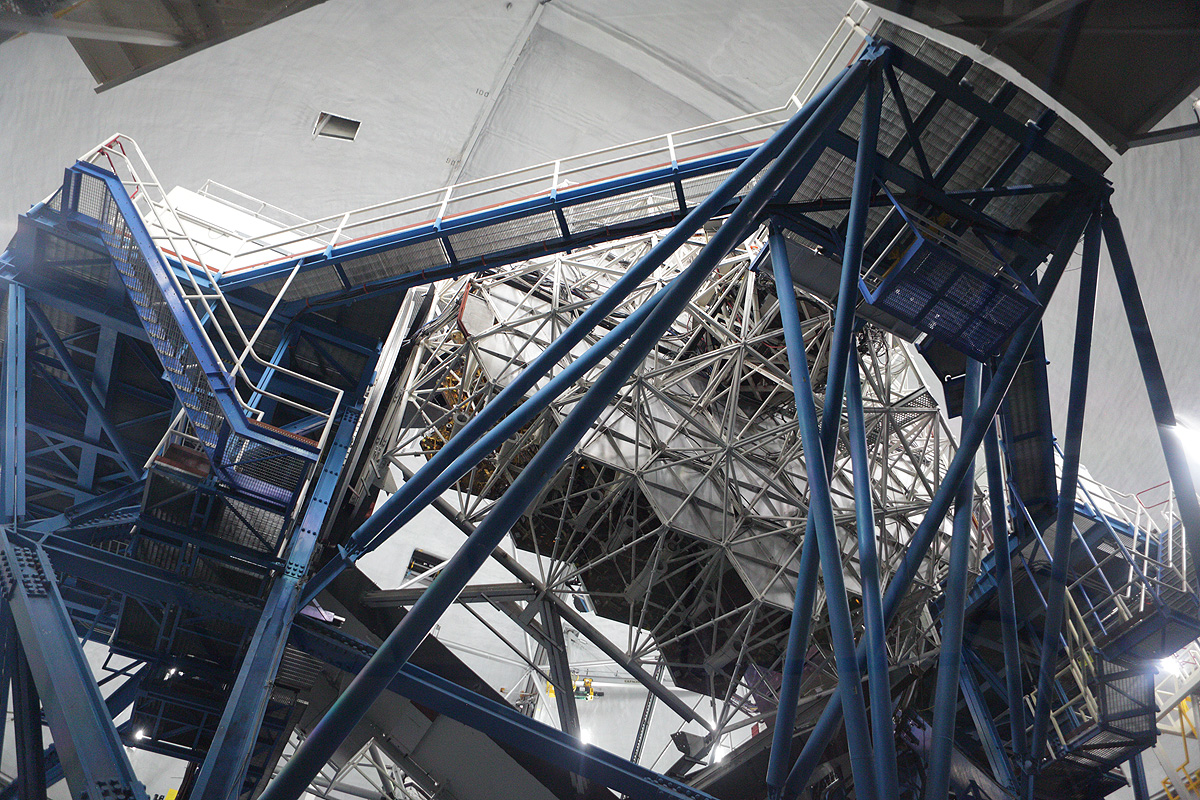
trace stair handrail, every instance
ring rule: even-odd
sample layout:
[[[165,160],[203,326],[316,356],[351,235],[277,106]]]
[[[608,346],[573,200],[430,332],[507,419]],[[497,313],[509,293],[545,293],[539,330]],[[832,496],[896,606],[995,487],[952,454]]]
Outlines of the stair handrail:
[[[213,325],[227,353],[237,356],[229,369],[230,377],[240,377],[255,393],[322,420],[321,433],[317,443],[318,453],[323,449],[345,394],[342,390],[282,366],[270,363],[257,354],[253,347],[279,304],[283,291],[278,294],[252,337],[247,337],[218,283],[212,278],[213,272],[204,262],[199,249],[190,236],[137,143],[127,135],[116,132],[78,160],[99,166],[98,161],[102,158],[115,168],[114,157],[125,166],[135,190],[130,196],[132,200],[139,194],[153,216],[153,221],[179,258],[181,268],[196,294],[186,293],[174,270],[166,270],[168,278],[185,303],[193,322],[206,345],[215,356],[218,352],[192,301],[197,299],[205,302],[206,314],[212,314],[206,302],[214,301],[220,305],[242,344],[240,352],[229,340],[220,324],[214,318]],[[258,386],[243,367],[247,357],[275,373],[284,374],[332,397],[330,409],[326,412]],[[189,267],[176,238],[182,239],[191,251],[211,290],[207,295],[198,282],[195,270]],[[248,418],[261,419],[262,413],[244,400],[235,380],[231,384],[238,404]],[[132,150],[148,178],[143,178],[125,146]],[[145,223],[149,221],[134,201],[134,206]],[[156,199],[150,197],[152,188],[160,196]],[[160,256],[167,258],[156,241]],[[174,233],[170,222],[179,233]]]

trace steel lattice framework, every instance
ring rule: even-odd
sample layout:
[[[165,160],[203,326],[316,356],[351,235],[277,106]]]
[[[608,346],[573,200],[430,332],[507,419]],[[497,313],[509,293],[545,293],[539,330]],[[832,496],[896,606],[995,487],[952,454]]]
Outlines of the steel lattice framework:
[[[796,564],[810,498],[773,278],[757,268],[765,234],[752,237],[723,261],[511,533],[516,545],[540,555],[546,590],[570,596],[584,586],[597,612],[631,627],[627,655],[642,662],[664,658],[675,684],[712,697],[719,730],[739,712],[766,712],[773,708],[795,589]],[[560,256],[542,258],[438,287],[437,311],[417,340],[387,437],[376,450],[379,462],[395,461],[410,472],[435,453],[619,275],[653,246],[658,237],[645,235]],[[877,500],[883,579],[892,576],[954,451],[953,439],[903,342],[870,325],[858,333],[855,354],[863,376],[872,494]],[[472,524],[482,518],[608,362],[607,358],[456,483],[446,499],[456,518]],[[926,604],[945,576],[949,543],[947,523],[907,601],[903,621],[889,631],[890,660],[898,670],[924,661],[937,651],[937,634]],[[831,481],[847,586],[856,598],[861,590],[849,446],[843,434]],[[832,307],[807,292],[801,301],[814,386],[823,390],[832,330]],[[581,348],[591,344],[684,268],[708,238],[701,232],[626,300]],[[836,682],[821,594],[803,692],[819,693]],[[977,571],[988,516],[979,496],[973,531],[972,570]]]

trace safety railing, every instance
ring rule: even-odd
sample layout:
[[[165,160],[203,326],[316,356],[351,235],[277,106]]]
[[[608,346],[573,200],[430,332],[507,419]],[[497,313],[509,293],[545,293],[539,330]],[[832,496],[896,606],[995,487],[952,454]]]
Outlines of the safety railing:
[[[223,369],[232,379],[233,395],[248,419],[261,421],[262,413],[251,399],[267,399],[319,420],[317,442],[318,450],[323,447],[342,399],[342,390],[264,359],[254,350],[278,307],[282,294],[278,295],[263,315],[253,333],[247,337],[236,314],[215,280],[214,271],[206,258],[208,247],[197,244],[187,224],[183,216],[174,207],[135,141],[122,134],[116,134],[82,156],[80,160],[107,169],[118,177],[157,248],[165,255],[173,256],[180,264],[179,270],[165,270],[171,288],[184,302],[184,307],[204,345],[220,362]],[[271,389],[248,372],[248,362],[255,362],[266,375],[285,378],[308,387],[315,396],[327,398],[327,406],[317,408]]]
[[[214,469],[234,486],[285,506],[296,498],[320,450],[317,444],[264,424],[245,414],[237,402],[233,379],[223,369],[188,296],[158,250],[121,179],[113,173],[81,163],[70,169],[53,205],[66,220],[93,228],[106,248],[144,328],[200,445],[209,453]]]
[[[870,12],[865,4],[858,4],[847,14],[788,100],[781,106],[478,179],[471,180],[309,221],[245,194],[213,182],[206,183],[199,194],[271,224],[270,232],[250,235],[227,230],[214,222],[191,218],[186,221],[218,235],[204,242],[208,268],[226,277],[351,243],[424,225],[445,223],[502,206],[555,196],[560,192],[693,163],[717,156],[750,149],[768,137],[825,84],[833,71],[853,59],[868,32],[861,25]],[[698,174],[678,180],[687,204],[703,198],[733,165],[715,163],[711,174]],[[111,148],[104,145],[88,157],[109,158]],[[659,182],[669,189],[677,179],[668,171]],[[679,202],[672,189],[668,200]],[[176,233],[185,229],[179,223]]]

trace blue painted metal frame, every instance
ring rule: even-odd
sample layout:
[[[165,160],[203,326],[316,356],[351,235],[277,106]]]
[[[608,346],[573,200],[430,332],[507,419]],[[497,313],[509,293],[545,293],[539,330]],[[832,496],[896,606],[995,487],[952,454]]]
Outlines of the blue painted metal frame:
[[[1029,753],[1036,762],[1043,757],[1050,715],[1050,690],[1055,678],[1072,545],[1075,535],[1074,518],[1083,425],[1090,361],[1100,244],[1100,219],[1093,213],[1086,229],[1067,416],[1066,443],[1057,513],[1056,533],[1051,564],[1051,580],[1040,660],[1037,696]]]
[[[7,533],[0,529],[0,554],[12,579],[5,588],[16,629],[74,796],[100,796],[102,787],[127,800],[145,800],[145,791],[134,774],[77,637],[45,554],[37,545],[29,549],[13,543]],[[42,771],[39,765],[36,776],[41,784]]]
[[[1040,309],[1022,325],[1010,342],[1007,350],[994,369],[992,378],[980,403],[980,411],[963,432],[958,449],[950,463],[924,517],[913,536],[901,565],[886,588],[884,596],[884,617],[887,624],[891,623],[949,509],[952,497],[966,473],[967,467],[981,443],[1035,332],[1040,324]],[[794,798],[807,783],[825,748],[834,736],[840,721],[840,688],[827,704],[788,777],[782,797]],[[1035,293],[1041,309],[1045,308],[1060,280],[1086,221],[1076,213],[1063,223],[1060,242]],[[859,647],[859,659],[865,661],[865,647]]]
[[[338,573],[364,553],[375,548],[536,414],[592,368],[635,331],[665,294],[665,288],[644,303],[526,401],[523,397],[559,362],[680,246],[729,203],[736,194],[783,149],[787,139],[802,129],[812,112],[837,84],[831,83],[764,145],[732,173],[725,182],[620,277],[482,409],[407,482],[370,516],[349,538],[336,559],[321,569],[307,584],[303,602],[310,602]],[[521,407],[515,412],[508,411],[519,402]]]
[[[936,682],[929,763],[927,771],[926,798],[932,800],[946,796],[949,789],[951,761],[954,753],[955,729],[960,685],[963,675],[963,642],[968,564],[971,548],[971,527],[975,486],[975,462],[972,458],[966,462],[964,473],[955,492],[953,522],[946,587],[943,598],[941,644]],[[964,426],[981,427],[977,417],[982,368],[979,362],[968,360],[963,401],[962,421]]]
[[[3,442],[4,465],[0,470],[0,523],[24,518],[26,511],[26,435],[25,431],[26,413],[26,303],[24,287],[10,282],[7,287],[4,377]]]
[[[301,519],[289,542],[282,573],[273,583],[210,748],[193,787],[196,797],[208,800],[236,800],[240,793],[271,693],[273,679],[282,658],[292,620],[301,607],[301,589],[321,531],[327,523],[331,500],[339,482],[359,416],[358,408],[347,408],[339,416],[338,426]]]
[[[779,185],[830,128],[840,124],[866,81],[869,62],[861,61],[849,69],[781,151],[776,160],[684,271],[672,281],[657,306],[492,508],[487,515],[346,690],[261,795],[261,800],[293,800],[300,795],[382,690],[391,681],[422,640],[568,454],[573,449],[680,312],[717,263],[748,234]]]

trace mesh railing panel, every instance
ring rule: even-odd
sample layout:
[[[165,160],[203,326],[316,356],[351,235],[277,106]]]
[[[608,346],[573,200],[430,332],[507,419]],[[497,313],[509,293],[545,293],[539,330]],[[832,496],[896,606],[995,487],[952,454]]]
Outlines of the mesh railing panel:
[[[242,488],[283,503],[289,502],[303,479],[308,463],[301,456],[277,449],[269,444],[229,433],[229,423],[209,377],[185,334],[178,315],[185,316],[186,310],[175,311],[168,302],[165,289],[152,269],[125,217],[105,182],[91,175],[80,174],[77,211],[95,220],[105,244],[154,349],[197,437],[224,473]]]

